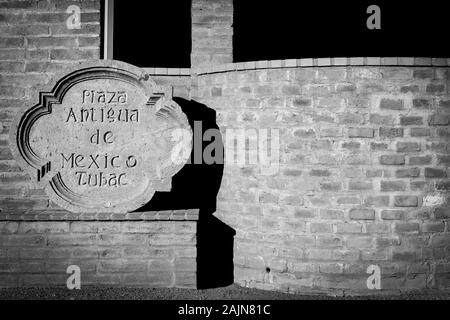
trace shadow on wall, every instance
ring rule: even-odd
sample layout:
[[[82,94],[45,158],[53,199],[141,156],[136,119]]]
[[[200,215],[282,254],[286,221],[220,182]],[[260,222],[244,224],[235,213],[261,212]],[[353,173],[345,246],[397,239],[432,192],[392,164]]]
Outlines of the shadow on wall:
[[[230,285],[234,282],[233,275],[233,238],[236,231],[212,215],[216,210],[216,199],[221,183],[223,172],[223,163],[205,164],[203,158],[200,164],[194,164],[194,147],[189,162],[172,178],[172,190],[168,192],[156,192],[151,201],[136,211],[191,209],[200,209],[197,233],[197,285],[198,289],[212,288]],[[219,129],[216,120],[216,111],[195,101],[175,97],[173,100],[178,103],[187,117],[194,133],[194,121],[201,121],[202,138],[205,131],[212,128]],[[202,143],[202,150],[212,142],[194,138],[194,146],[198,143]],[[221,137],[217,143],[223,151],[223,142]]]

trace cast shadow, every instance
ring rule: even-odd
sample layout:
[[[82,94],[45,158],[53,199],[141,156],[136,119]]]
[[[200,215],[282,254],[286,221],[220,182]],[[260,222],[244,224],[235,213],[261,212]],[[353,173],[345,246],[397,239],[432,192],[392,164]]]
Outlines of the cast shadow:
[[[205,289],[231,285],[234,281],[233,274],[233,239],[236,231],[212,215],[216,210],[216,199],[221,183],[223,172],[223,159],[219,163],[207,164],[201,156],[194,159],[194,148],[200,144],[202,152],[212,141],[202,141],[203,133],[209,129],[219,129],[216,120],[216,112],[205,105],[192,100],[175,97],[173,99],[182,109],[187,116],[190,125],[194,131],[194,121],[201,121],[201,130],[197,124],[197,131],[202,133],[200,137],[194,133],[193,147],[190,160],[172,179],[172,188],[170,192],[156,192],[152,199],[137,211],[145,211],[187,209],[199,209],[199,218],[197,228],[197,289]],[[223,141],[220,134],[216,142],[223,155]]]

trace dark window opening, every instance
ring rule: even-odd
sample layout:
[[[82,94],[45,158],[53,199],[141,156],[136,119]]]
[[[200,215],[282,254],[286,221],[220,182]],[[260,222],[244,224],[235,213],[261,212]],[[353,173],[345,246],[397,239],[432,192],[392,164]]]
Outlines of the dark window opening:
[[[190,68],[191,38],[191,0],[138,1],[114,0],[114,6],[113,59],[123,61],[141,67]]]
[[[234,0],[234,20],[233,53],[235,62],[299,58],[346,57],[450,57],[450,47],[446,43],[448,27],[448,11],[443,0],[417,3],[403,0],[389,1],[385,0],[333,1],[313,1],[291,0],[264,1]],[[366,25],[367,18],[371,15],[365,12],[370,5],[378,5],[381,10],[381,30],[369,30]]]

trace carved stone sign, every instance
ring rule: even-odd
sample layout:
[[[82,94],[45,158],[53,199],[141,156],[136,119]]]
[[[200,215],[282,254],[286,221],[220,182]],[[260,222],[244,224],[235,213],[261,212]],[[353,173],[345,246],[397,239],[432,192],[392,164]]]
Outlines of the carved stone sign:
[[[73,212],[98,212],[121,213],[133,211],[149,201],[156,191],[171,191],[171,177],[181,169],[188,159],[192,146],[192,132],[186,116],[181,109],[171,98],[171,88],[160,87],[142,70],[127,64],[115,61],[101,61],[93,63],[83,64],[57,77],[48,92],[40,92],[35,105],[19,114],[11,133],[13,152],[22,168],[30,173],[33,181],[39,186],[43,186],[52,201]]]

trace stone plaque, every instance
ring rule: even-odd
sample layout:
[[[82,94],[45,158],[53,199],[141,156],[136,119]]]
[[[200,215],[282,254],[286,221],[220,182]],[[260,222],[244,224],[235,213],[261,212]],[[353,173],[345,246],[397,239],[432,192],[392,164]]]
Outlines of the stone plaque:
[[[156,191],[171,191],[171,177],[181,169],[188,159],[192,146],[192,132],[186,116],[181,109],[171,98],[171,88],[159,87],[142,69],[117,61],[101,61],[83,64],[55,78],[48,91],[39,93],[36,97],[36,104],[20,113],[11,131],[13,153],[23,169],[30,173],[34,183],[45,188],[47,195],[58,205],[73,212],[96,212],[123,213],[133,211],[149,201]]]

